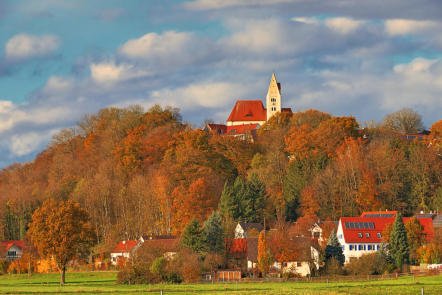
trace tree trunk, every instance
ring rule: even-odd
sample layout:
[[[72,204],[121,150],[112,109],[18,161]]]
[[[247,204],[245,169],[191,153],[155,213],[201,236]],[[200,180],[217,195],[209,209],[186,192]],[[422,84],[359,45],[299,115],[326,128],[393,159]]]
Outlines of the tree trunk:
[[[65,283],[65,278],[66,266],[63,266],[61,271],[60,284],[62,287]]]

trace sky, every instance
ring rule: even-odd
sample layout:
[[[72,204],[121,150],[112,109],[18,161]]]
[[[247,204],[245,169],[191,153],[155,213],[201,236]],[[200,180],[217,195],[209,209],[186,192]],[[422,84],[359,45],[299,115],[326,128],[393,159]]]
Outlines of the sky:
[[[293,111],[317,109],[339,116],[355,116],[361,125],[372,120],[379,122],[387,115],[405,107],[414,109],[421,115],[427,128],[442,118],[442,1],[436,0],[206,0],[126,0],[38,0],[0,0],[0,169],[17,162],[30,161],[49,144],[54,134],[77,123],[86,114],[92,114],[103,108],[112,106],[121,107],[137,104],[147,109],[155,104],[168,105],[180,108],[184,120],[198,127],[207,119],[224,123],[237,99],[264,99],[273,71],[281,84],[283,107],[291,107]]]

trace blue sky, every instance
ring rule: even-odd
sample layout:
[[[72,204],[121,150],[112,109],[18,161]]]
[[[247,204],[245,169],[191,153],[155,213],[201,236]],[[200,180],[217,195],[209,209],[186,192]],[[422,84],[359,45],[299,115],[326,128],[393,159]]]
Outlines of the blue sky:
[[[423,116],[426,128],[442,118],[442,2],[433,0],[350,1],[334,0],[175,0],[85,1],[42,0],[36,1],[0,1],[0,169],[14,162],[29,161],[47,146],[53,135],[63,128],[75,125],[84,114],[93,113],[104,107],[137,104],[147,108],[156,103],[179,107],[185,120],[198,126],[207,118],[221,123],[226,119],[236,99],[264,99],[272,71],[276,72],[278,80],[282,83],[283,105],[296,111],[315,108],[337,115],[353,115],[362,123],[372,120],[379,122],[385,115],[405,107],[413,108]]]

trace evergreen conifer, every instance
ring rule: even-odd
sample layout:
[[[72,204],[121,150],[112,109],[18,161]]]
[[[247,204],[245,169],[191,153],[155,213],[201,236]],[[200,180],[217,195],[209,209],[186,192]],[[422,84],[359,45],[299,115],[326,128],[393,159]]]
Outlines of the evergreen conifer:
[[[209,217],[206,221],[203,227],[202,232],[202,238],[204,245],[205,251],[212,253],[219,253],[219,254],[223,251],[225,247],[224,242],[224,231],[221,218],[219,214],[215,210]]]
[[[196,219],[192,219],[186,226],[184,230],[181,243],[182,243],[182,245],[190,249],[194,252],[196,253],[200,253],[203,249],[202,232],[200,224],[198,220]]]
[[[345,256],[343,254],[342,248],[337,238],[335,231],[332,231],[331,235],[330,235],[328,243],[325,250],[325,258],[327,263],[331,258],[335,258],[340,264],[341,266],[343,265],[345,260]]]
[[[398,213],[394,222],[389,243],[389,252],[391,257],[394,264],[397,268],[401,268],[403,264],[407,264],[409,261],[409,248],[406,229],[403,222],[401,215]]]

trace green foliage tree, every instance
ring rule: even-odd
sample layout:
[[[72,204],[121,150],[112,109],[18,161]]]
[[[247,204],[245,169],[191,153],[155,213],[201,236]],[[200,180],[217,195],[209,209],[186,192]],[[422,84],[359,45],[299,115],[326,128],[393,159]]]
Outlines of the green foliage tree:
[[[407,264],[409,261],[409,246],[407,236],[407,232],[400,213],[398,213],[394,222],[389,243],[389,249],[392,260],[394,264],[397,268],[401,268],[403,264]]]
[[[196,253],[200,253],[202,252],[204,247],[202,239],[202,231],[201,226],[198,220],[196,219],[192,219],[186,226],[183,233],[181,242],[183,246],[184,246],[190,249],[194,252]]]
[[[337,238],[336,234],[333,230],[330,236],[328,243],[325,250],[325,257],[326,263],[330,262],[332,258],[336,259],[336,260],[341,266],[343,265],[345,260],[345,256],[343,254],[342,248]]]
[[[224,230],[221,218],[218,212],[214,211],[209,217],[206,221],[203,227],[202,232],[202,240],[204,244],[204,248],[207,252],[212,253],[222,253],[225,247],[224,242]]]

